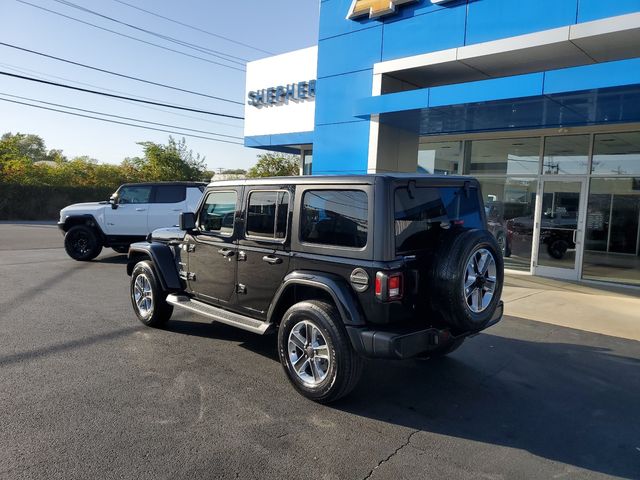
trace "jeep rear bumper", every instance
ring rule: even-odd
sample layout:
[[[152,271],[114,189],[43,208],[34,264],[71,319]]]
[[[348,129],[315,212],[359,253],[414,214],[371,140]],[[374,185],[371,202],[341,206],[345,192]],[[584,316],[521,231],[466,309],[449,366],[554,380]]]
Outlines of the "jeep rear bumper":
[[[503,318],[504,305],[501,300],[490,322],[482,330],[470,331],[455,336],[447,329],[430,328],[422,330],[406,332],[379,330],[347,326],[347,331],[353,345],[357,352],[367,357],[378,358],[389,358],[402,359],[414,357],[442,347],[457,339],[473,335],[499,322]]]

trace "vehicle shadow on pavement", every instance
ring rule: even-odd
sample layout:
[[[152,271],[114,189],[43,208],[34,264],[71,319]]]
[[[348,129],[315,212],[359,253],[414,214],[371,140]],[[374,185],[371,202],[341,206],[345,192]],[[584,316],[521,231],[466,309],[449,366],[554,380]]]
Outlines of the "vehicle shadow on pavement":
[[[640,418],[637,413],[640,402],[640,355],[636,342],[628,342],[626,350],[632,351],[636,358],[617,355],[607,348],[569,343],[535,342],[484,334],[469,341],[448,358],[399,362],[375,360],[370,361],[356,391],[334,407],[361,416],[408,427],[416,431],[422,431],[527,451],[540,457],[589,470],[626,478],[640,478]]]
[[[92,260],[93,263],[108,264],[115,264],[126,265],[128,258],[126,254],[117,254],[113,254],[108,256],[101,256],[96,259]]]
[[[173,319],[162,328],[167,331],[184,335],[196,336],[204,338],[208,338],[225,341],[238,342],[239,346],[273,361],[279,362],[277,350],[277,340],[275,335],[271,335],[261,336],[220,323],[213,321],[209,323],[198,321],[186,321]]]

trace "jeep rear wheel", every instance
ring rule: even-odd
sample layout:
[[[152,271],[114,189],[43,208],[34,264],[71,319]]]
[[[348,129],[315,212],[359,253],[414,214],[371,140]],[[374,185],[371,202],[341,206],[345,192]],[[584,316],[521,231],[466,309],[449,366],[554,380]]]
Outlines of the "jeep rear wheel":
[[[173,312],[173,307],[166,302],[166,294],[162,289],[153,266],[150,261],[140,261],[134,268],[132,272],[130,286],[130,297],[134,311],[139,320],[144,324],[151,327],[157,327],[166,323],[170,318]]]
[[[321,403],[330,403],[346,395],[357,385],[362,369],[362,359],[353,349],[337,310],[326,302],[312,300],[298,303],[287,310],[279,327],[278,342],[280,360],[289,380],[297,391],[311,400]]]
[[[487,230],[453,230],[444,235],[436,253],[432,271],[433,275],[431,302],[433,309],[441,315],[445,323],[457,331],[475,331],[483,329],[491,319],[499,303],[503,285],[504,269],[503,257],[496,239]]]
[[[78,261],[89,261],[97,257],[102,250],[102,246],[98,237],[95,231],[89,227],[84,225],[76,225],[67,231],[64,238],[64,244],[65,250],[70,257]]]

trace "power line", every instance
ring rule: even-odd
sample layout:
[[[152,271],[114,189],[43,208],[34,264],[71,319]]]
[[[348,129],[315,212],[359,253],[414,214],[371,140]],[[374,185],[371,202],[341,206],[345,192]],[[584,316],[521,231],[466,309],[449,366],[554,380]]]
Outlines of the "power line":
[[[53,14],[80,23],[130,39],[165,50],[180,54],[181,55],[196,59],[212,64],[238,71],[245,72],[244,69],[225,64],[177,50],[151,42],[119,32],[67,15],[31,3],[24,0],[15,0],[18,2]]]
[[[146,29],[106,15],[66,0],[52,0],[58,3],[99,17],[130,28],[165,40],[215,57],[240,65],[244,65],[247,61],[246,59],[198,45],[191,43]],[[240,60],[240,62],[233,60],[230,59]]]
[[[192,94],[217,100],[240,105],[244,105],[243,102],[240,102],[224,98],[177,87],[135,77],[88,65],[36,51],[3,42],[0,42],[0,45],[48,58],[74,65],[112,75],[141,82],[174,90]]]
[[[218,121],[177,112],[148,105],[138,104],[127,100],[115,99],[113,100],[142,108],[185,118],[188,118],[202,122],[225,126],[238,129],[243,128],[241,125]],[[24,74],[34,74],[42,79],[47,78],[53,78],[70,82],[73,84],[88,86],[97,88],[101,88],[106,91],[110,92],[126,94],[126,92],[106,88],[93,84],[82,82],[64,77],[44,73],[39,71],[26,68],[21,68],[0,62],[0,65],[13,71]],[[140,98],[150,100],[154,99],[137,95]]]
[[[218,142],[239,145],[244,145],[240,142],[235,142],[227,140],[219,139],[192,134],[150,127],[112,120],[66,111],[27,103],[3,98],[0,98],[1,101],[28,106],[35,108],[52,111],[69,115],[102,121],[104,122],[122,125],[144,129],[168,133],[190,137],[203,139]]]
[[[222,39],[235,44],[239,45],[271,55],[274,53],[230,38],[184,23],[179,21],[139,7],[121,0],[113,0],[116,2],[130,7],[131,8],[147,13],[154,16],[191,29],[214,37]]]
[[[0,75],[3,75],[16,78],[50,85],[93,94],[114,98],[123,99],[136,102],[182,110],[234,119],[243,120],[244,117],[202,110],[186,107],[157,102],[118,95],[73,86],[49,81],[26,76],[0,71]]]
[[[182,130],[235,139],[242,140],[244,137],[222,134],[213,132],[194,129],[173,125],[154,122],[135,118],[105,113],[97,111],[84,109],[76,107],[39,100],[31,98],[14,95],[2,92],[0,94],[9,97],[58,107],[89,113],[115,118],[150,124],[153,125],[179,129]]]

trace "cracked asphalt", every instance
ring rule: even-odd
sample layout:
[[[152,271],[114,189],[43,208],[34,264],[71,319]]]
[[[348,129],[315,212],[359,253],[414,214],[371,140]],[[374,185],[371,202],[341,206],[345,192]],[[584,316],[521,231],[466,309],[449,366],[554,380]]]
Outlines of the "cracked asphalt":
[[[423,479],[640,478],[640,343],[509,317],[483,334],[474,337],[450,357],[438,361],[368,362],[360,385],[351,396],[330,407],[317,405],[297,395],[287,382],[277,360],[274,337],[259,337],[178,311],[165,330],[153,330],[140,325],[131,311],[123,257],[107,249],[96,261],[82,264],[67,258],[61,246],[62,239],[55,226],[1,224],[0,235],[0,479],[189,479],[208,478]]]

